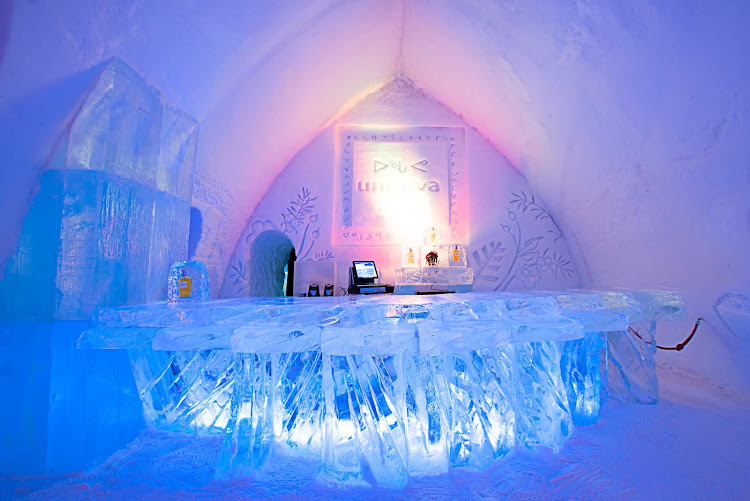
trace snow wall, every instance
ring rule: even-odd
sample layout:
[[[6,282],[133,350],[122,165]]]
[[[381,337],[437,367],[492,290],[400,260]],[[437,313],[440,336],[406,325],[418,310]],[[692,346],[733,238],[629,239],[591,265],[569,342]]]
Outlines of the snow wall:
[[[352,261],[374,259],[378,265],[381,281],[395,283],[394,269],[402,266],[402,246],[413,246],[418,255],[423,229],[445,219],[447,207],[437,201],[465,190],[465,196],[455,197],[459,224],[465,226],[465,232],[451,239],[450,228],[444,228],[441,237],[443,244],[465,244],[468,263],[475,271],[474,290],[552,290],[579,287],[581,282],[561,230],[541,200],[535,197],[522,175],[484,137],[448,108],[422,93],[403,77],[396,77],[377,91],[369,95],[321,131],[282,171],[251,215],[234,252],[221,289],[221,297],[245,296],[253,279],[248,270],[252,243],[261,232],[271,229],[284,231],[294,243],[298,261],[337,261],[337,285],[344,288],[348,282],[348,269]],[[418,206],[398,207],[396,215],[381,228],[370,231],[341,229],[342,196],[337,195],[343,180],[338,159],[346,145],[336,135],[354,126],[377,126],[385,135],[367,135],[368,143],[356,146],[374,153],[374,173],[371,161],[353,173],[354,188],[343,196],[362,199],[361,211],[375,211],[375,199],[384,197],[388,205],[396,205],[406,198],[425,197],[428,208],[416,218],[424,224],[404,229],[406,234],[385,239],[385,232],[396,233],[402,220],[410,217],[409,210],[419,210]],[[424,131],[418,127],[403,132],[403,126],[440,126],[464,141],[465,155],[453,156],[466,166],[453,165],[454,184],[444,181],[437,160],[423,144],[436,144],[434,129]],[[403,192],[371,193],[369,183],[392,172],[392,189],[399,188],[408,178],[412,183]],[[423,160],[425,166],[387,165],[377,160],[400,162],[409,155],[408,148],[416,148],[413,160]],[[408,137],[413,137],[417,145],[413,146]],[[393,170],[401,166],[402,173]]]

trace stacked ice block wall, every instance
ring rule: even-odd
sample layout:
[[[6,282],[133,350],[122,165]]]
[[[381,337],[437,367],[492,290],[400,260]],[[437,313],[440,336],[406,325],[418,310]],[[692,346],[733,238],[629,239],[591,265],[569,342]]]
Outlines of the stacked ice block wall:
[[[17,251],[8,264],[3,282],[3,305],[7,313],[27,318],[70,320],[87,319],[99,307],[149,302],[166,298],[166,278],[172,262],[186,259],[193,173],[198,130],[196,121],[164,101],[159,91],[147,85],[139,74],[120,60],[112,60],[104,68],[75,118],[54,152],[25,220]]]
[[[8,262],[0,287],[0,389],[10,402],[0,412],[0,473],[33,474],[79,470],[106,456],[132,439],[144,426],[141,406],[126,354],[76,350],[75,340],[86,327],[94,311],[102,307],[165,300],[169,267],[173,262],[186,259],[193,172],[198,130],[197,122],[165,101],[159,91],[146,84],[142,77],[122,61],[113,60],[105,64],[51,156],[25,220],[16,253]]]

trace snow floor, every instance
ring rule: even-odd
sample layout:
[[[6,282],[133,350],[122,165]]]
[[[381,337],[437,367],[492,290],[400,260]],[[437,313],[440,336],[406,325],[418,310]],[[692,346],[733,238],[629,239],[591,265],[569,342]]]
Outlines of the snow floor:
[[[482,472],[455,470],[441,476],[413,479],[401,490],[373,488],[339,488],[315,482],[316,465],[303,460],[285,460],[256,479],[213,480],[213,473],[221,445],[221,437],[198,438],[149,430],[101,464],[84,471],[62,477],[44,478],[0,477],[0,497],[36,499],[239,499],[446,499],[656,499],[661,501],[687,499],[750,499],[750,395],[736,393],[684,371],[660,367],[661,402],[654,406],[607,402],[596,425],[576,429],[575,434],[559,454],[547,450],[519,451]]]

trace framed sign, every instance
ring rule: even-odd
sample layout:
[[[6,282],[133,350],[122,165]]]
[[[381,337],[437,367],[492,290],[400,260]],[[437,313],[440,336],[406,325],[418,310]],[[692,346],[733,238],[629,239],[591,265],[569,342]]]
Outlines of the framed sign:
[[[338,126],[337,131],[337,151],[333,246],[374,245],[405,245],[420,241],[425,230],[433,227],[439,229],[444,243],[468,244],[468,207],[466,192],[464,127],[400,127],[380,128],[361,126]]]

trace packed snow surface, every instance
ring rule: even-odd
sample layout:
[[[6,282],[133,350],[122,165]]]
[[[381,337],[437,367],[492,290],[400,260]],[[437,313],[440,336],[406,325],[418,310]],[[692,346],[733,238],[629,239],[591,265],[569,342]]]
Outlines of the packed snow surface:
[[[221,451],[221,438],[216,436],[198,437],[177,433],[149,430],[101,464],[65,477],[0,477],[0,493],[3,497],[34,499],[446,499],[744,499],[750,496],[747,474],[750,433],[747,417],[750,406],[750,395],[735,393],[683,370],[659,367],[662,392],[659,405],[642,405],[607,401],[599,421],[594,425],[578,429],[566,448],[556,454],[548,450],[520,451],[480,472],[457,469],[436,477],[412,478],[401,490],[355,487],[345,488],[322,484],[316,480],[317,462],[298,459],[281,460],[257,479],[214,480],[214,468]]]

